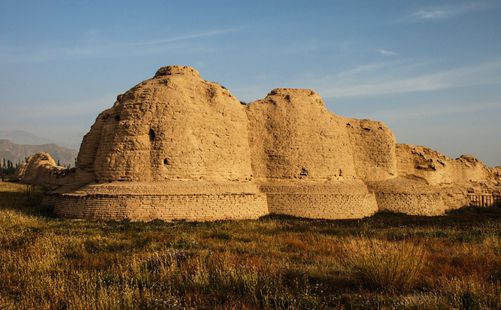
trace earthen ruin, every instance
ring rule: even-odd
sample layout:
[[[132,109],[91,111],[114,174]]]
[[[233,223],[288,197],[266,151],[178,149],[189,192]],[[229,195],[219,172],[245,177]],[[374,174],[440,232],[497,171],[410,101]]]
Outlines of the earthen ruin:
[[[438,215],[469,204],[486,205],[498,203],[501,168],[489,168],[469,155],[453,160],[427,148],[397,143],[391,130],[381,122],[348,118],[329,112],[320,96],[312,90],[280,88],[272,90],[265,98],[244,105],[223,86],[202,79],[194,68],[182,66],[167,66],[159,69],[153,78],[144,81],[118,97],[113,106],[100,114],[82,142],[75,169],[68,171],[56,168],[46,155],[31,158],[19,175],[22,182],[50,186],[51,190],[47,200],[58,216],[69,218],[151,220],[155,219],[204,221],[226,219],[254,219],[270,213],[312,218],[331,219],[363,218],[379,211],[400,212],[413,215]]]

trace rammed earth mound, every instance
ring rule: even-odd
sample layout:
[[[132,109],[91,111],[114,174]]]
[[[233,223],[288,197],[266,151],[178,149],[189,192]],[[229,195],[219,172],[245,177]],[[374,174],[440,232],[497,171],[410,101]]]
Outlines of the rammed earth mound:
[[[30,162],[20,177],[25,183],[52,185],[53,189],[47,200],[54,208],[56,214],[63,217],[96,219],[167,220],[187,220],[252,219],[271,213],[326,219],[363,218],[381,210],[424,215],[436,215],[468,204],[468,194],[495,190],[499,184],[499,172],[470,157],[453,160],[429,149],[397,144],[391,130],[381,122],[346,118],[327,111],[321,96],[309,89],[275,88],[263,99],[244,105],[223,86],[202,79],[194,68],[183,66],[167,66],[159,69],[153,78],[144,81],[118,97],[113,106],[100,114],[82,142],[75,169],[67,173],[33,173],[53,168]]]

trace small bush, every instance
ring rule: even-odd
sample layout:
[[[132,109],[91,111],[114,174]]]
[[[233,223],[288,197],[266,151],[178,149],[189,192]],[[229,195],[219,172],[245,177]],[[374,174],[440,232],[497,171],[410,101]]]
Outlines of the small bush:
[[[424,265],[424,259],[425,253],[422,247],[406,242],[393,242],[364,238],[358,238],[345,241],[342,246],[341,260],[353,277],[369,288],[373,288],[394,291],[402,291],[414,287],[416,284]]]

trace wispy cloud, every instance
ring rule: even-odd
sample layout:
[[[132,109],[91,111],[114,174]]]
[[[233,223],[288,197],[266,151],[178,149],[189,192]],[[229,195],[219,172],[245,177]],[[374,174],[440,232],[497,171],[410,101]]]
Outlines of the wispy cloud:
[[[428,92],[465,87],[484,85],[494,85],[501,84],[501,60],[497,60],[441,70],[434,69],[438,65],[433,62],[423,62],[400,59],[399,60],[362,64],[338,73],[321,76],[313,76],[305,77],[304,73],[296,78],[282,79],[276,77],[239,87],[230,88],[233,93],[245,101],[252,101],[264,97],[272,87],[289,87],[310,88],[315,90],[326,99],[365,97],[409,93]]]
[[[383,110],[372,113],[371,116],[377,119],[392,120],[398,120],[398,121],[428,117],[446,116],[450,115],[474,113],[488,111],[501,111],[501,101],[495,102],[472,103],[474,102],[455,104],[431,103],[424,105],[423,104],[397,109]]]
[[[334,97],[339,97],[338,94],[345,94],[347,90],[353,87],[373,81],[377,81],[385,72],[394,68],[400,68],[405,67],[405,70],[410,70],[423,64],[418,62],[411,63],[402,59],[394,59],[396,60],[368,63],[358,65],[340,72],[321,76],[310,74],[309,75],[301,74],[300,77],[287,79],[282,76],[276,76],[264,75],[264,78],[256,78],[252,83],[231,88],[231,91],[240,98],[245,101],[251,102],[265,96],[273,87],[288,87],[309,88],[317,90],[324,98]]]
[[[368,75],[376,73],[376,74],[392,68],[400,67],[404,66],[408,67],[420,65],[417,63],[412,63],[412,64],[405,60],[399,59],[400,60],[385,61],[369,63],[358,65],[354,67],[338,73],[322,77],[318,82],[322,85],[325,81],[336,80],[346,80],[349,78],[357,78],[362,75]]]
[[[387,56],[393,56],[397,55],[397,53],[391,50],[385,49],[376,49],[376,52],[380,54],[380,55]]]
[[[431,7],[426,7],[420,8],[416,10],[402,19],[402,21],[412,22],[427,21],[438,21],[443,20],[477,11],[481,11],[486,9],[490,7],[487,3],[483,2],[469,2],[467,3],[451,4],[451,5]]]
[[[0,42],[0,63],[25,62],[34,62],[65,58],[107,56],[111,56],[122,52],[126,49],[128,55],[149,54],[159,52],[163,52],[167,49],[186,49],[190,47],[186,45],[200,39],[215,37],[238,32],[242,28],[226,28],[224,29],[214,29],[205,31],[183,34],[182,35],[136,42],[123,42],[119,41],[111,42],[100,42],[84,43],[71,46],[48,46],[36,48],[30,47],[28,48],[9,46],[4,43]],[[202,49],[199,45],[195,49]]]
[[[322,95],[327,98],[332,97],[354,97],[430,91],[478,85],[493,84],[501,83],[501,77],[499,73],[501,70],[501,61],[493,61],[491,62],[428,73],[415,73],[409,70],[414,64],[395,65],[393,68],[389,67],[386,71],[378,70],[383,67],[372,66],[373,74],[361,71],[360,74],[355,74],[350,70],[350,77],[346,78],[346,73],[341,73],[336,76],[332,76],[322,81],[317,88]]]
[[[219,36],[232,33],[238,32],[241,28],[229,28],[225,29],[218,29],[201,32],[195,33],[186,34],[163,39],[159,39],[147,41],[140,42],[116,44],[116,45],[126,47],[138,46],[138,47],[159,45],[163,45],[168,44],[190,40]]]

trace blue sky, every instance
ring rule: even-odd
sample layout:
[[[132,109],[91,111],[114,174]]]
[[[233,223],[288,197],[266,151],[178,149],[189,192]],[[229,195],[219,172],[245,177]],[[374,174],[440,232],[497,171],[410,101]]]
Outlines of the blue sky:
[[[205,79],[221,83],[244,102],[264,97],[271,89],[278,87],[312,88],[321,94],[330,110],[341,115],[382,120],[393,129],[399,142],[427,145],[453,158],[465,153],[473,154],[490,165],[501,165],[501,1],[407,1],[389,0],[367,1],[72,1],[0,1],[0,129],[23,129],[76,148],[100,111],[112,105],[116,96],[141,81],[152,76],[158,67],[171,64],[191,65],[197,68]]]

